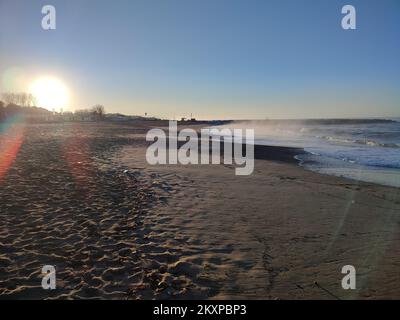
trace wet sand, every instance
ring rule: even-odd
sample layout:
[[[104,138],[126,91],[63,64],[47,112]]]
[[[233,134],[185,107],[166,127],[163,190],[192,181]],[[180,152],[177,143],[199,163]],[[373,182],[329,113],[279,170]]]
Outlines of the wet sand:
[[[152,299],[219,299],[223,298],[266,299],[365,299],[400,298],[400,245],[400,199],[399,189],[358,182],[309,172],[288,161],[276,147],[256,157],[254,174],[250,176],[235,176],[233,166],[217,165],[177,166],[149,166],[145,160],[146,143],[143,138],[149,127],[162,123],[142,123],[131,124],[61,124],[27,125],[19,131],[23,138],[16,156],[0,180],[0,299],[16,298],[29,299],[61,298]],[[50,291],[41,289],[41,267],[46,264],[57,266],[57,289]],[[357,290],[341,289],[341,267],[350,264],[357,269]]]

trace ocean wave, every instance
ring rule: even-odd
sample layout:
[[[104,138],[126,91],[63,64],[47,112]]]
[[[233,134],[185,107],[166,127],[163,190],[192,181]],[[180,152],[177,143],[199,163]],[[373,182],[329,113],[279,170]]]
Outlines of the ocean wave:
[[[374,147],[395,148],[400,148],[400,145],[395,143],[383,143],[371,140],[356,140],[355,143],[359,144],[366,145]]]
[[[400,148],[400,144],[396,143],[389,143],[381,142],[370,139],[352,139],[339,137],[331,136],[316,136],[316,138],[325,140],[336,143],[349,145],[350,144],[355,144],[364,145],[372,147],[395,148]]]
[[[344,138],[332,136],[316,136],[316,138],[326,140],[332,142],[338,143],[342,143],[347,144],[356,143],[356,140],[355,140]]]
[[[339,165],[339,162],[343,163],[347,163],[349,165],[353,165],[355,164],[365,166],[385,168],[400,169],[400,154],[398,149],[392,149],[383,156],[381,151],[375,148],[368,151],[367,149],[361,149],[355,150],[351,147],[347,148],[338,149],[334,148],[330,149],[324,148],[304,148],[308,153],[313,156],[317,156],[318,161],[322,163],[329,162],[334,160],[338,161],[337,165]]]

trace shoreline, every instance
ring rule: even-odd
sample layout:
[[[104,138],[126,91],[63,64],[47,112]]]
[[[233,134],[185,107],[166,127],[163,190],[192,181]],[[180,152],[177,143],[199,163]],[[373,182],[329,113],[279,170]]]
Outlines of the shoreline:
[[[255,159],[261,160],[265,160],[282,162],[296,164],[300,164],[300,161],[294,157],[303,154],[308,154],[304,149],[300,148],[289,147],[281,146],[256,145],[254,146],[254,155]]]

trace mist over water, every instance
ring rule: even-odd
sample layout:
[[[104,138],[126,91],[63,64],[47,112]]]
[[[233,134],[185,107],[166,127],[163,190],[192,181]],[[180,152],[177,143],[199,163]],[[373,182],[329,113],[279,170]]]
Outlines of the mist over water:
[[[310,170],[332,175],[341,176],[363,181],[400,187],[400,123],[398,119],[380,120],[368,120],[340,119],[336,120],[276,120],[254,121],[240,121],[231,123],[222,127],[255,129],[255,144],[295,147],[302,148],[308,153],[297,156],[301,165]]]

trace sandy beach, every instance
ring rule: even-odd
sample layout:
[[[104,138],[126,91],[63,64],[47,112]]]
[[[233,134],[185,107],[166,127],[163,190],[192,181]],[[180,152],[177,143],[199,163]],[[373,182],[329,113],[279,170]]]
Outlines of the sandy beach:
[[[367,299],[400,298],[400,204],[399,189],[314,173],[297,165],[287,148],[272,147],[256,152],[255,169],[251,176],[236,176],[231,165],[166,165],[150,166],[145,159],[146,146],[145,135],[148,129],[163,124],[149,121],[125,124],[105,123],[17,124],[10,134],[0,133],[0,144],[11,141],[18,147],[7,149],[1,157],[13,160],[0,169],[0,299],[97,299]],[[47,264],[56,266],[57,290],[43,290],[41,286],[41,268]],[[357,271],[357,290],[344,290],[341,286],[343,265],[353,265]]]

